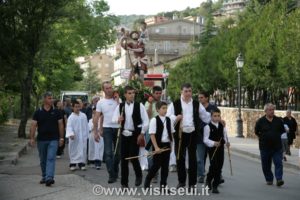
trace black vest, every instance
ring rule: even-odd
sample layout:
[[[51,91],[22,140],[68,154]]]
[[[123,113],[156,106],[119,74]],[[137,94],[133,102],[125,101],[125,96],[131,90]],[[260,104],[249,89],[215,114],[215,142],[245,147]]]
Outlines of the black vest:
[[[224,128],[222,124],[220,122],[218,128],[210,122],[209,124],[210,130],[209,139],[215,141],[219,142],[221,138],[221,144],[224,145],[225,143],[224,136],[223,131],[224,133]]]
[[[200,123],[201,125],[201,120],[199,116],[199,106],[200,106],[198,101],[194,101],[193,99],[193,118],[195,129],[195,131],[197,135],[202,134],[201,138],[203,138],[203,133],[200,132],[201,128]],[[173,106],[174,104],[174,111],[176,116],[182,114],[182,110],[181,99],[174,101]],[[180,123],[176,123],[178,124],[175,127],[176,135],[178,135],[179,129],[179,127]]]
[[[164,128],[164,124],[161,120],[159,116],[157,116],[155,117],[156,121],[156,131],[155,135],[156,141],[158,146],[161,147],[161,141],[163,133]],[[172,141],[173,137],[172,139],[171,126],[171,121],[169,117],[164,118],[166,119],[166,125],[169,138],[170,141]],[[152,145],[153,145],[151,139],[150,140],[147,144],[145,148],[147,150],[149,150]]]
[[[142,127],[137,127],[142,124],[142,120],[140,112],[140,103],[134,102],[134,105],[132,114],[132,118],[134,126],[134,133],[136,134],[140,134],[142,129]],[[120,104],[119,109],[120,115],[121,115],[123,107],[124,107],[124,112],[123,113],[124,120],[121,125],[121,133],[124,129],[124,126],[126,118],[125,108],[124,106],[125,104],[125,102],[124,102]]]

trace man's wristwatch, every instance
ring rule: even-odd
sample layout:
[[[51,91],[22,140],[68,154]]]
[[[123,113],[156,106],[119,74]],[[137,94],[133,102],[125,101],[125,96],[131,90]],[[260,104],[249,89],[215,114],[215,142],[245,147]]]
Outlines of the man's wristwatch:
[[[60,138],[61,141],[65,140],[63,139],[65,138]]]

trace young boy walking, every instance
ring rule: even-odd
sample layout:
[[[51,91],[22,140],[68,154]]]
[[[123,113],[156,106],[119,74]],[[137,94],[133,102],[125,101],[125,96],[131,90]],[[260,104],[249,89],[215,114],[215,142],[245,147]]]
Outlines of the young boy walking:
[[[224,145],[225,143],[227,147],[227,149],[230,145],[228,141],[227,132],[224,126],[220,123],[221,119],[221,113],[219,109],[215,107],[215,109],[211,111],[211,122],[207,125],[204,128],[204,142],[208,147],[208,152],[210,160],[211,160],[208,175],[207,173],[206,185],[210,188],[208,189],[212,189],[212,193],[219,193],[218,188],[219,183],[220,185],[221,171],[223,166],[224,158]]]
[[[93,132],[94,127],[93,124],[93,119],[95,115],[96,111],[96,108],[93,108],[92,118],[89,121],[89,129],[90,135],[89,133],[88,154],[88,160],[94,164],[95,164],[95,168],[98,170],[100,170],[104,152],[104,142],[103,137],[99,136],[100,139],[99,142],[96,142],[95,139]]]
[[[114,122],[119,122],[121,125],[120,145],[121,165],[121,182],[122,188],[128,188],[129,169],[127,157],[138,156],[139,154],[139,147],[144,141],[144,134],[148,127],[149,121],[147,113],[144,105],[140,103],[134,102],[135,94],[135,90],[130,86],[125,86],[124,90],[125,94],[126,101],[117,106],[114,112],[112,120]],[[142,172],[139,160],[137,159],[132,159],[131,162],[132,163],[136,178],[135,182],[135,186],[140,186],[142,183]]]
[[[72,171],[76,170],[76,164],[78,164],[79,169],[84,170],[86,170],[85,163],[86,163],[87,147],[87,140],[89,132],[89,130],[87,118],[85,114],[80,111],[81,107],[80,108],[80,104],[77,100],[72,103],[73,108],[73,112],[68,119],[67,125],[66,136],[69,140],[69,148],[70,166],[70,170]]]
[[[146,177],[144,184],[144,188],[149,188],[150,186],[151,179],[154,178],[159,169],[161,168],[161,174],[160,185],[163,190],[167,184],[167,180],[169,169],[169,163],[171,150],[173,138],[172,134],[175,132],[174,126],[170,118],[166,116],[167,110],[167,103],[161,101],[156,103],[156,107],[158,114],[157,116],[151,119],[149,127],[149,132],[151,139],[148,143],[146,147],[148,151],[152,145],[153,151],[157,152],[153,157],[153,164],[149,170],[148,174]],[[169,150],[161,152],[159,151],[168,148]]]

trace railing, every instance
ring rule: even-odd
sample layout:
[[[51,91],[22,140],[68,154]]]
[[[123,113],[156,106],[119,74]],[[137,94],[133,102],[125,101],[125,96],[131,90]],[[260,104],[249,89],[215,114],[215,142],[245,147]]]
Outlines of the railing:
[[[177,55],[179,54],[179,50],[177,49],[165,50],[161,49],[157,49],[157,52],[156,53],[159,55]],[[154,55],[155,53],[155,50],[153,49],[147,49],[146,47],[145,54],[150,55]]]

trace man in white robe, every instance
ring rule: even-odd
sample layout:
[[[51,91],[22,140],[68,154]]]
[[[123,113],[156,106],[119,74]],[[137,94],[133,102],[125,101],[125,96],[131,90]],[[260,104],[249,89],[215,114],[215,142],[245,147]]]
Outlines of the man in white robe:
[[[81,112],[80,111],[80,106],[79,102],[76,101],[72,103],[73,107],[73,113],[69,116],[67,124],[66,137],[69,138],[69,146],[70,170],[72,171],[76,170],[76,164],[78,164],[80,170],[86,170],[85,163],[86,163],[87,141],[89,130],[87,118],[85,114]]]

